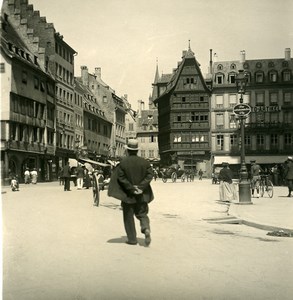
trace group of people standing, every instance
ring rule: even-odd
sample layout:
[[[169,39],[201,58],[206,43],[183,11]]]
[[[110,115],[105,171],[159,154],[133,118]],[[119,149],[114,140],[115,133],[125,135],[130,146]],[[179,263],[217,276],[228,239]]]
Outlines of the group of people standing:
[[[220,189],[219,187],[220,195],[220,200],[225,201],[233,201],[237,200],[237,194],[235,186],[233,183],[233,171],[229,168],[229,164],[225,162],[222,163],[222,168],[219,174],[218,178],[220,182]],[[259,198],[260,194],[260,189],[261,173],[268,175],[268,171],[262,169],[260,165],[255,160],[251,160],[250,178],[251,188],[251,193],[252,197],[256,197]],[[287,184],[288,188],[288,193],[287,197],[293,197],[293,157],[289,156],[284,164],[284,178]]]
[[[74,178],[74,183],[77,187],[78,190],[80,190],[84,187],[88,190],[91,185],[91,181],[90,177],[89,172],[82,164],[78,163],[78,164],[74,171],[73,172],[73,168],[70,167],[70,165],[69,161],[68,161],[60,172],[60,185],[64,185],[64,191],[71,191],[70,184],[71,178]],[[71,176],[74,175],[74,177]]]
[[[35,169],[34,167],[32,171],[29,171],[29,167],[28,169],[27,167],[24,173],[24,180],[25,184],[31,184],[29,183],[36,184],[37,184],[38,174],[36,167]]]

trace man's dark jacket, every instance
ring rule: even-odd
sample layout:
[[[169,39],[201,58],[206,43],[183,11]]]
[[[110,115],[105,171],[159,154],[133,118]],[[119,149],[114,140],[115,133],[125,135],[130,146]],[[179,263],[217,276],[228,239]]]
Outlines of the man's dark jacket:
[[[108,190],[108,195],[115,198],[127,203],[135,203],[141,200],[148,203],[152,201],[154,198],[153,192],[150,183],[153,178],[153,172],[149,162],[143,158],[135,155],[130,155],[132,156],[125,157],[120,163],[113,171],[110,182]],[[136,189],[135,186],[136,186],[143,191],[143,195],[135,195],[134,193]]]

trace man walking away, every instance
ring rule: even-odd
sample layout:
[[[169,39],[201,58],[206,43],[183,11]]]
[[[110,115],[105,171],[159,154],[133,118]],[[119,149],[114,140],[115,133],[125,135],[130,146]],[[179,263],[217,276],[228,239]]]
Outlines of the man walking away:
[[[71,169],[69,165],[69,161],[68,163],[67,161],[63,169],[64,186],[64,191],[70,191],[70,181],[71,173]]]
[[[81,164],[79,163],[76,169],[77,181],[77,189],[80,190],[81,190],[83,186],[84,174],[85,176],[84,171],[84,170]]]
[[[285,169],[285,179],[287,180],[288,188],[289,192],[287,197],[292,197],[293,195],[291,194],[293,190],[293,157],[288,157]]]
[[[122,200],[123,216],[124,225],[128,240],[126,243],[132,245],[137,245],[137,234],[136,232],[134,216],[140,221],[141,232],[145,235],[145,245],[149,246],[151,242],[150,227],[150,221],[148,216],[149,208],[148,204],[154,199],[153,191],[150,185],[154,175],[150,163],[143,158],[137,155],[139,149],[138,146],[138,141],[135,139],[129,139],[126,149],[128,156],[123,159],[114,171],[110,181],[108,195],[116,198]],[[120,195],[114,193],[121,188]],[[115,172],[118,180],[113,179]],[[115,180],[117,184],[115,187]]]
[[[251,181],[252,197],[254,197],[254,192],[256,188],[257,194],[257,198],[259,198],[259,193],[260,179],[260,172],[263,172],[262,168],[256,162],[256,160],[251,160]]]

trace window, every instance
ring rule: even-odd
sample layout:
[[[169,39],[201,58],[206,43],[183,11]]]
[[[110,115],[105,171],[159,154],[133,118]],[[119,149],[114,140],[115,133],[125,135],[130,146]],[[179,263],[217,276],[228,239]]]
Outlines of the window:
[[[229,119],[229,127],[232,129],[236,129],[237,127],[237,122],[236,117],[234,113],[231,113]]]
[[[245,135],[244,140],[244,145],[246,146],[250,146],[251,144],[251,136],[247,135]]]
[[[149,158],[154,158],[154,150],[149,150]]]
[[[262,83],[264,81],[264,77],[262,71],[261,73],[259,72],[260,73],[255,73],[255,79],[256,83]]]
[[[224,136],[222,135],[217,135],[217,150],[223,150],[224,148]]]
[[[228,81],[229,79],[229,83],[234,84],[236,83],[235,78],[236,80],[236,74],[235,73],[231,73],[230,75],[229,73]]]
[[[129,123],[128,125],[129,127],[129,131],[133,131],[134,129],[134,124],[133,123]]]
[[[186,101],[186,97],[182,97],[182,102],[185,102]]]
[[[256,93],[256,105],[263,106],[264,104],[264,93]]]
[[[279,104],[278,103],[278,94],[276,93],[271,93],[270,96],[270,104],[275,105]]]
[[[224,126],[224,114],[222,113],[218,114],[216,114],[216,127],[219,128],[223,128]]]
[[[277,72],[275,71],[271,71],[269,74],[269,78],[270,82],[277,82]]]
[[[284,136],[284,144],[287,145],[291,145],[293,142],[293,137],[291,133],[285,133]]]
[[[292,112],[290,111],[284,111],[284,123],[287,124],[291,124],[292,122]]]
[[[260,134],[257,134],[257,145],[262,146],[264,145],[264,135]]]
[[[224,82],[224,75],[222,74],[217,74],[216,77],[216,83],[219,84],[223,84]]]
[[[5,73],[5,63],[0,63],[0,73]]]
[[[27,72],[26,71],[22,71],[22,83],[27,84]]]
[[[273,146],[277,146],[278,144],[278,135],[276,134],[271,134],[270,139],[271,145]]]
[[[141,157],[145,157],[145,150],[141,150],[140,153],[141,151]]]
[[[280,115],[276,112],[271,112],[270,115],[270,122],[275,123],[279,122],[278,121],[278,115]]]
[[[223,95],[216,95],[216,108],[223,108],[224,104],[223,106],[224,103],[223,99]]]
[[[180,122],[181,120],[181,116],[177,116],[177,121]]]
[[[179,134],[175,135],[174,136],[174,143],[180,143],[181,141],[181,135],[177,135]]]
[[[244,94],[243,97],[243,103],[249,104],[250,102],[250,94],[248,93],[249,94]]]
[[[235,94],[230,94],[229,97],[229,105],[230,107],[234,107],[237,103],[237,95]]]
[[[45,84],[42,80],[40,83],[40,88],[43,93],[45,90]]]
[[[291,93],[289,92],[285,92],[284,95],[284,103],[286,104],[287,103],[291,103]]]
[[[39,89],[39,80],[35,75],[34,80],[34,87],[35,89]]]
[[[232,147],[237,145],[237,135],[233,134],[234,135],[230,135],[230,144]]]
[[[107,96],[103,96],[103,103],[107,103]]]
[[[223,67],[220,63],[217,67],[218,70],[222,70],[223,68]]]
[[[283,79],[283,81],[285,81],[286,82],[291,80],[291,72],[289,71],[283,71],[282,75]]]

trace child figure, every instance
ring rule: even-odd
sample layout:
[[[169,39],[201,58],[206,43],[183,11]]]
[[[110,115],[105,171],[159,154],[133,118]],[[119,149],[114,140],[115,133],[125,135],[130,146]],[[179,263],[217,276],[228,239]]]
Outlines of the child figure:
[[[19,191],[19,184],[17,176],[13,176],[11,182],[11,187],[12,191]]]

